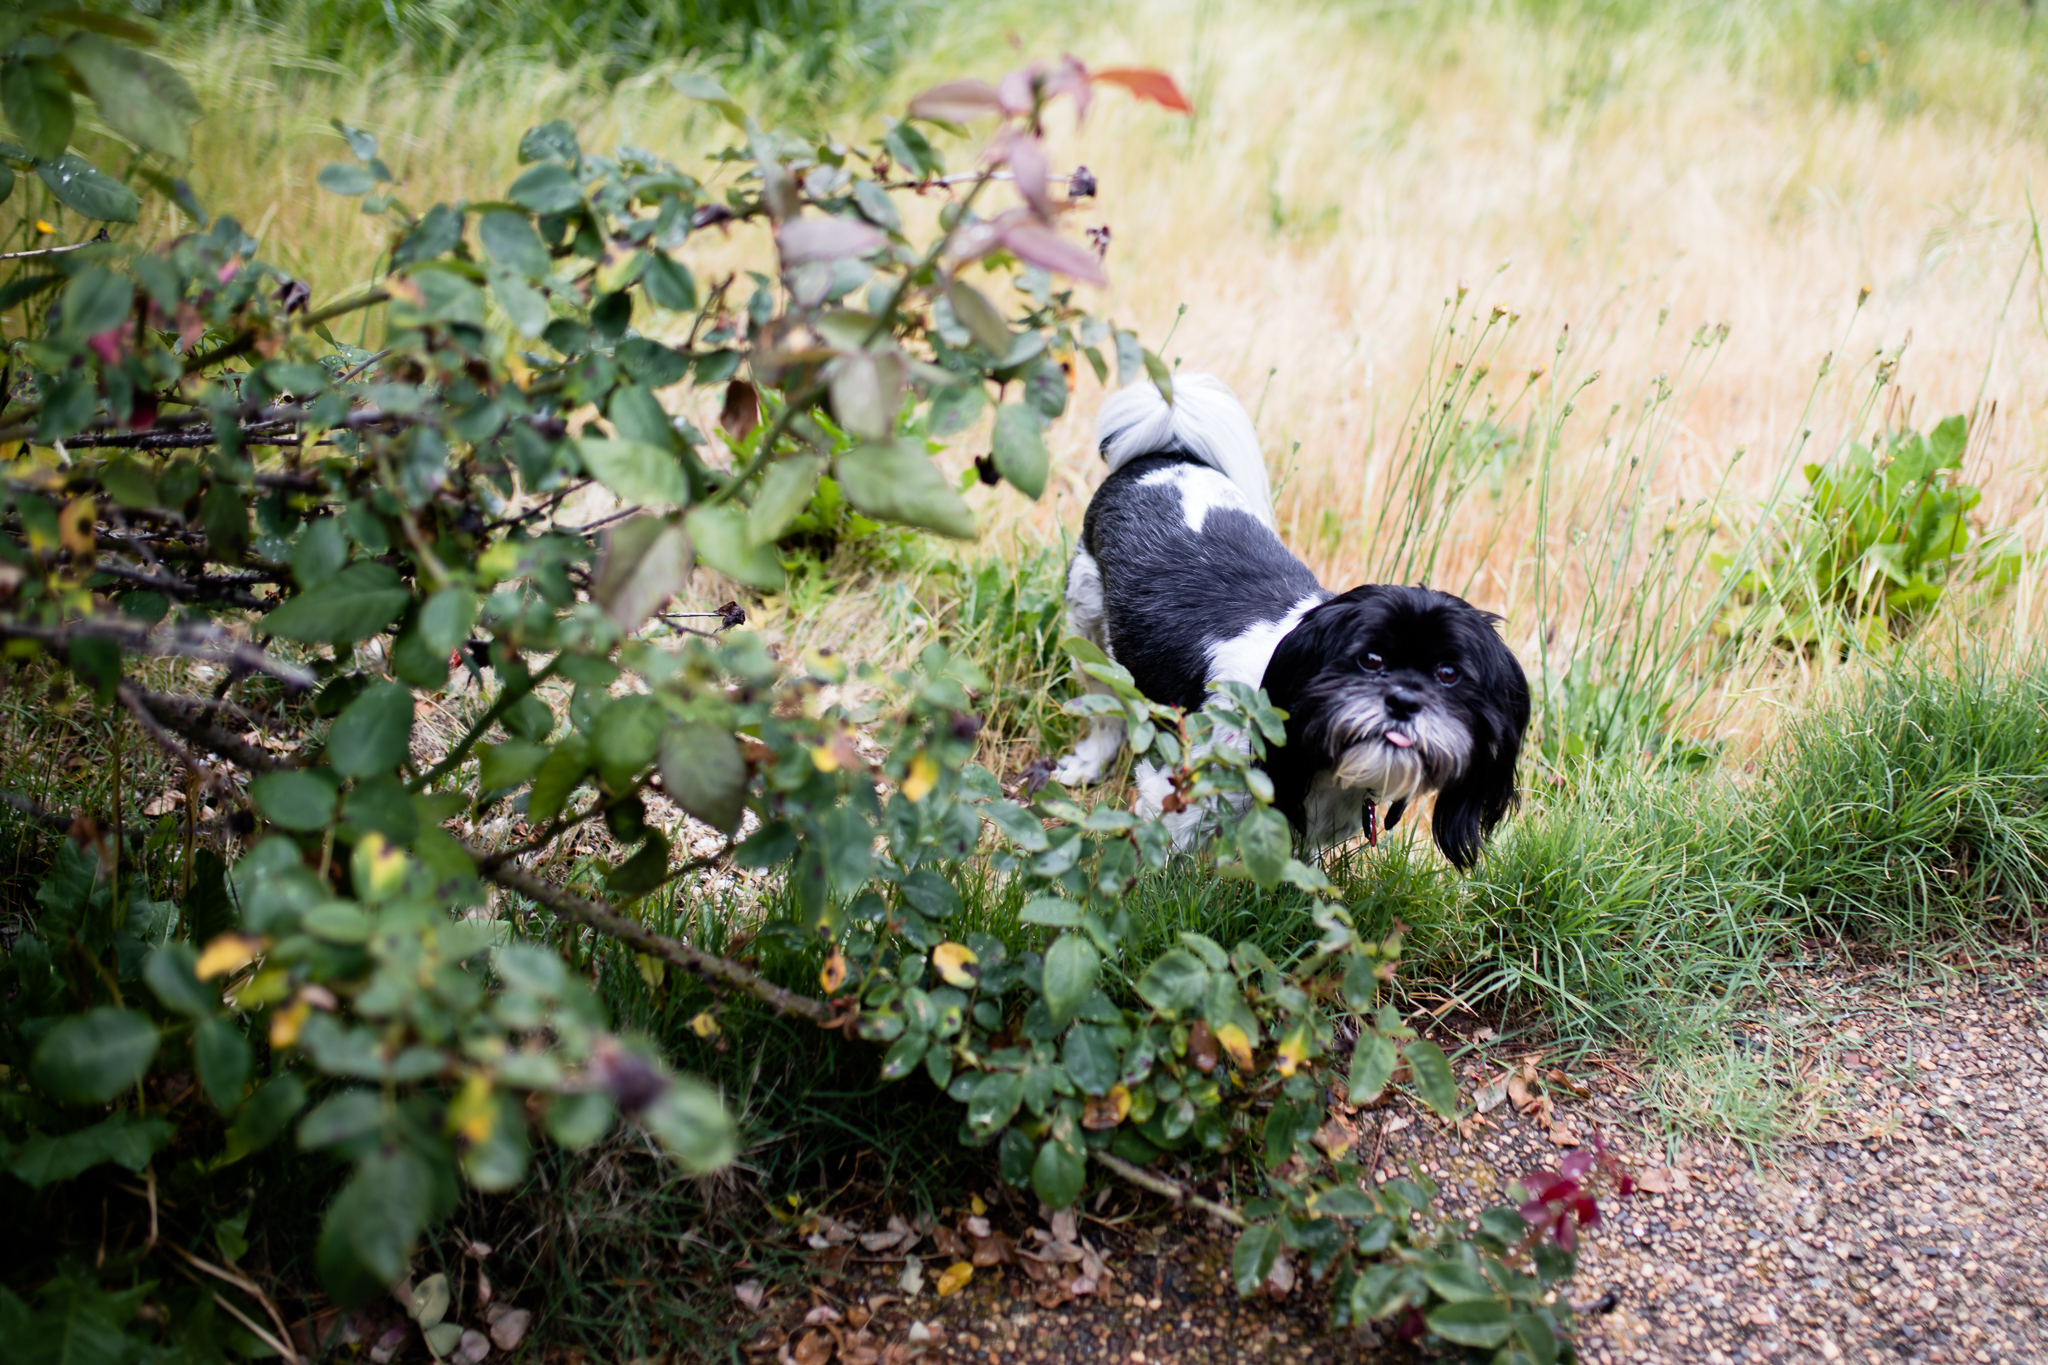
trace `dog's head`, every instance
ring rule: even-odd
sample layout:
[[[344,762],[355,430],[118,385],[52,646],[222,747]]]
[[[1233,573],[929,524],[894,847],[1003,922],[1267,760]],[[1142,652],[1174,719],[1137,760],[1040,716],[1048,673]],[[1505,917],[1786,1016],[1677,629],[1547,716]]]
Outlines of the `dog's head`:
[[[1406,801],[1432,790],[1438,793],[1432,822],[1436,844],[1452,863],[1469,868],[1484,840],[1515,803],[1514,771],[1531,709],[1523,668],[1493,628],[1498,619],[1449,594],[1422,587],[1368,585],[1340,595],[1311,611],[1278,645],[1263,684],[1273,704],[1289,713],[1287,744],[1267,756],[1279,806],[1299,825],[1309,781],[1326,770],[1343,786],[1369,791],[1382,801]]]

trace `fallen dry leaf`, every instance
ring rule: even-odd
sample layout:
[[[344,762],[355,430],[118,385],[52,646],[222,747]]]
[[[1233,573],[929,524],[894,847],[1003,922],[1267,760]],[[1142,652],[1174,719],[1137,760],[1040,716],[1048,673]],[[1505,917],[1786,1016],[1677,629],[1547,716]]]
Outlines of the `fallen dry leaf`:
[[[797,1365],[826,1365],[833,1353],[834,1345],[830,1334],[821,1330],[813,1329],[798,1339],[790,1353]]]
[[[898,1288],[911,1298],[918,1296],[924,1289],[924,1275],[921,1261],[917,1256],[913,1255],[906,1258],[905,1266],[897,1282]]]
[[[1671,1172],[1668,1168],[1657,1167],[1645,1170],[1636,1176],[1636,1183],[1639,1189],[1646,1193],[1657,1194],[1666,1194],[1672,1189]]]
[[[829,1305],[820,1304],[813,1307],[807,1312],[803,1320],[803,1326],[816,1326],[836,1324],[843,1319],[843,1315],[835,1308]]]
[[[1580,1140],[1575,1131],[1569,1124],[1562,1122],[1555,1122],[1548,1128],[1548,1137],[1552,1143],[1560,1147],[1575,1147],[1580,1145]]]
[[[933,1228],[931,1237],[939,1256],[952,1261],[965,1260],[970,1254],[970,1249],[966,1241],[950,1227],[941,1224]]]
[[[989,1236],[972,1238],[971,1262],[979,1269],[1012,1262],[1016,1259],[1008,1237],[1000,1232]]]
[[[487,1315],[489,1336],[492,1342],[501,1350],[509,1352],[517,1348],[524,1338],[532,1322],[532,1313],[528,1310],[495,1303]]]
[[[734,1287],[734,1294],[742,1304],[751,1311],[760,1311],[765,1298],[765,1292],[761,1281],[750,1279],[741,1282]]]
[[[1474,1090],[1474,1104],[1481,1114],[1489,1113],[1508,1099],[1510,1078],[1503,1077]]]
[[[936,1292],[942,1298],[951,1297],[965,1287],[973,1278],[974,1268],[971,1263],[964,1261],[956,1261],[941,1274],[936,1285]]]

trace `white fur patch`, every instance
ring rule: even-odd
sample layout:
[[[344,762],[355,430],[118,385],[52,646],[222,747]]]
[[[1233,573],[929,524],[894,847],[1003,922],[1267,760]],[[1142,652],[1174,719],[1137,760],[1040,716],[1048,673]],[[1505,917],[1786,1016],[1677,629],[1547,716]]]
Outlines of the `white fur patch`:
[[[1184,374],[1173,378],[1174,400],[1170,406],[1151,379],[1141,379],[1112,395],[1098,414],[1097,442],[1112,472],[1130,459],[1178,448],[1205,465],[1220,471],[1248,498],[1248,511],[1270,529],[1274,524],[1270,486],[1253,421],[1229,387],[1210,375]]]
[[[1278,643],[1296,627],[1307,613],[1328,599],[1329,594],[1320,592],[1303,598],[1279,620],[1255,624],[1231,639],[1209,645],[1209,682],[1234,681],[1256,688],[1260,685]]]
[[[1098,563],[1086,549],[1077,549],[1070,566],[1065,589],[1070,632],[1110,653],[1101,576]],[[1096,717],[1073,751],[1059,759],[1052,776],[1065,787],[1090,786],[1102,781],[1125,741],[1125,721],[1119,717]],[[1109,688],[1090,679],[1086,687],[1090,693],[1108,694]]]
[[[1146,474],[1140,481],[1142,487],[1172,486],[1180,498],[1184,522],[1192,533],[1200,534],[1209,513],[1218,510],[1236,510],[1255,517],[1259,514],[1240,489],[1226,476],[1205,466],[1177,463]]]

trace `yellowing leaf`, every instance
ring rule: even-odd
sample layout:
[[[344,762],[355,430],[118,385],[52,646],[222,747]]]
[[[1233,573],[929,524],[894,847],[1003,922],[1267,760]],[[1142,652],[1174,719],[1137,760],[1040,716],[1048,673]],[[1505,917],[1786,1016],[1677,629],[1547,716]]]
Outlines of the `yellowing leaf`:
[[[1292,1076],[1307,1057],[1312,1044],[1307,1023],[1297,1023],[1282,1039],[1278,1046],[1277,1068],[1283,1076]]]
[[[988,1207],[979,1195],[970,1195],[970,1213],[976,1217],[985,1216]]]
[[[834,948],[824,963],[819,976],[821,988],[828,994],[834,993],[844,985],[848,972],[847,960],[838,949]]]
[[[273,1014],[270,1024],[269,1039],[272,1049],[284,1050],[294,1045],[310,1012],[310,1003],[303,998],[299,998],[283,1009]]]
[[[195,967],[195,974],[200,981],[236,972],[253,961],[268,945],[268,940],[258,937],[227,932],[213,939],[201,954]]]
[[[840,765],[835,745],[820,745],[811,749],[810,754],[815,767],[822,773],[829,773],[837,771]]]
[[[956,1262],[945,1270],[937,1280],[936,1293],[943,1298],[956,1294],[970,1282],[973,1276],[973,1266],[967,1262]]]
[[[360,839],[352,856],[352,868],[365,900],[381,900],[402,886],[409,859],[403,850],[389,845],[381,834],[371,830]]]
[[[642,953],[635,953],[636,967],[643,980],[651,990],[659,988],[665,979],[665,962],[661,959]]]
[[[689,1020],[688,1025],[694,1034],[701,1038],[710,1038],[722,1031],[715,1017],[710,1011],[702,1011]]]
[[[914,803],[922,801],[935,788],[938,777],[938,767],[928,755],[920,753],[913,758],[902,788],[903,793],[907,799]]]
[[[59,514],[60,543],[65,550],[80,556],[91,555],[95,546],[94,524],[95,508],[94,499],[80,496],[69,501]]]
[[[1245,1030],[1237,1024],[1225,1022],[1213,1029],[1213,1036],[1222,1046],[1238,1069],[1248,1071],[1253,1061],[1249,1038]]]
[[[972,989],[978,982],[978,973],[971,970],[978,961],[977,955],[962,944],[945,941],[932,950],[931,960],[934,967],[948,984],[961,989]]]
[[[450,1105],[447,1122],[450,1131],[472,1146],[483,1143],[491,1137],[497,1116],[497,1107],[492,1101],[492,1087],[488,1078],[481,1073],[473,1073],[467,1079],[461,1092]]]

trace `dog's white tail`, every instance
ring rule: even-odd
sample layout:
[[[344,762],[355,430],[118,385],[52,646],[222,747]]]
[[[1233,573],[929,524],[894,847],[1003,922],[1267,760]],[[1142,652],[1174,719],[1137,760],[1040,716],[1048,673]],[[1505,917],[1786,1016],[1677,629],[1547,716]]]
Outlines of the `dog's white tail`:
[[[1262,521],[1270,528],[1274,522],[1270,484],[1255,429],[1239,399],[1225,383],[1207,374],[1177,374],[1172,378],[1173,401],[1170,406],[1150,378],[1141,379],[1112,395],[1100,411],[1097,423],[1098,445],[1112,472],[1130,460],[1157,453],[1184,453],[1225,475],[1251,503]]]

